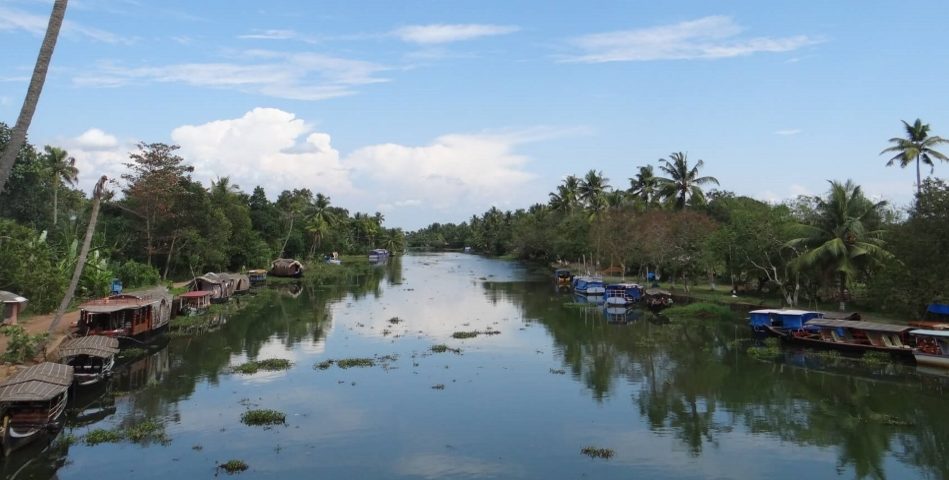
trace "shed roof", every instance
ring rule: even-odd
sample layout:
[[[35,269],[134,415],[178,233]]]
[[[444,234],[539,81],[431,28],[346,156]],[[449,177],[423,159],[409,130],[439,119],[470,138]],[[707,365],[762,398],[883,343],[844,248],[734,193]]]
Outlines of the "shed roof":
[[[119,352],[119,343],[118,339],[104,336],[93,335],[71,339],[64,341],[57,350],[59,357],[64,358],[80,355],[86,355],[104,358],[109,358]]]
[[[0,290],[0,303],[22,303],[27,302],[27,299],[23,297],[7,291]]]
[[[664,295],[671,296],[671,292],[662,289],[656,288],[648,288],[646,289],[645,289],[644,293],[648,295]]]
[[[748,312],[751,314],[770,314],[772,313],[780,315],[793,315],[797,316],[809,314],[816,314],[820,315],[820,312],[800,310],[790,309],[761,309],[759,310],[755,310]]]
[[[27,368],[18,372],[12,377],[0,384],[0,402],[33,401],[43,401],[51,399],[68,389],[73,380],[73,367],[66,365],[49,362],[45,362]]]
[[[186,292],[181,294],[180,293],[179,297],[184,298],[198,298],[212,295],[212,291],[206,291],[201,290],[197,291]]]
[[[941,330],[935,330],[917,329],[909,332],[911,335],[926,336],[940,337],[949,338],[949,331]]]
[[[894,332],[898,333],[913,329],[913,327],[906,325],[889,324],[883,323],[860,321],[821,319],[814,319],[806,322],[806,326],[814,326],[834,328],[838,327],[863,330],[885,332]]]

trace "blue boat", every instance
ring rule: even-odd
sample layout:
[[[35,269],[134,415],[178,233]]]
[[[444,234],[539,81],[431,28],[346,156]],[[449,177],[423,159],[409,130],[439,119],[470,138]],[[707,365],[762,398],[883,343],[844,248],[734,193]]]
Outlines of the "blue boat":
[[[368,258],[370,263],[375,263],[380,264],[386,262],[388,259],[390,254],[388,250],[384,249],[375,249],[369,252]]]
[[[617,305],[624,306],[636,303],[642,298],[643,292],[643,287],[634,283],[619,283],[615,284],[609,284],[605,286],[605,290],[603,294],[605,303],[609,305]]]
[[[748,323],[754,331],[772,333],[778,336],[783,336],[787,331],[803,329],[805,322],[814,319],[824,318],[822,312],[800,310],[784,309],[762,309],[760,310],[754,310],[749,312]]]
[[[601,296],[605,291],[605,286],[602,278],[597,276],[582,275],[574,277],[572,283],[575,293],[588,296]]]

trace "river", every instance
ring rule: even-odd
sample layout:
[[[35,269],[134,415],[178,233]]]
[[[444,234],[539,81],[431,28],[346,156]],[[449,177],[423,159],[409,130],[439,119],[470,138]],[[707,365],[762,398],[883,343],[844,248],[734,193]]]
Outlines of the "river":
[[[667,319],[639,311],[608,317],[601,308],[574,305],[571,295],[555,291],[546,271],[534,271],[515,263],[462,254],[408,254],[370,272],[323,285],[314,281],[266,288],[221,317],[222,324],[209,331],[174,337],[139,360],[120,367],[109,383],[73,399],[67,427],[51,445],[35,445],[8,458],[1,464],[5,478],[97,479],[206,478],[216,474],[216,464],[239,458],[250,467],[235,478],[424,478],[654,478],[658,479],[949,478],[949,411],[944,400],[949,378],[898,364],[870,366],[846,359],[829,359],[789,350],[781,361],[760,360],[744,353],[753,340],[740,314],[730,319]],[[119,428],[152,418],[163,426],[165,436],[90,445],[83,439],[91,430]],[[249,359],[282,358],[294,362],[290,370],[239,375],[230,369]],[[243,425],[240,414],[256,407],[284,411],[287,424],[268,427]],[[371,357],[374,366],[342,368],[336,363],[315,367],[321,361]],[[612,458],[594,458],[580,453],[585,446],[612,450]],[[454,332],[480,332],[474,338],[453,339]]]

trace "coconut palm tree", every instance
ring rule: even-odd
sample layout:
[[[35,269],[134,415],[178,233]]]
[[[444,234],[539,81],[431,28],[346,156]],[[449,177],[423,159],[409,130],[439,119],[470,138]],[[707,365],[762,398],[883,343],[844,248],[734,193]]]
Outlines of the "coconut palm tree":
[[[75,159],[68,156],[67,152],[61,148],[53,147],[46,145],[45,150],[46,154],[44,158],[49,169],[51,176],[53,191],[53,226],[57,225],[58,217],[58,191],[61,183],[73,186],[78,179],[78,170],[75,166]]]
[[[563,180],[562,184],[557,186],[557,192],[550,193],[550,199],[549,203],[552,209],[567,212],[572,211],[578,205],[579,201],[578,197],[579,193],[580,180],[574,175],[570,175]]]
[[[0,157],[0,192],[2,192],[11,173],[17,156],[26,139],[26,135],[45,83],[46,75],[64,18],[68,0],[55,0],[50,16],[47,28],[37,59],[28,89],[16,123],[11,133],[11,137]]]
[[[91,245],[92,238],[94,234],[97,222],[102,198],[108,193],[105,190],[105,184],[108,180],[106,176],[102,176],[94,188],[92,198],[92,209],[88,226],[70,283],[61,302],[54,318],[49,327],[48,332],[55,332],[62,318],[65,311],[72,299],[81,277],[83,269],[86,263]]]
[[[943,161],[949,161],[949,157],[934,149],[935,145],[949,143],[949,140],[936,136],[929,136],[930,125],[922,123],[918,117],[912,126],[903,120],[906,138],[893,137],[888,141],[894,145],[883,150],[880,154],[895,153],[896,155],[889,159],[886,165],[891,166],[897,161],[902,169],[915,160],[917,181],[917,196],[921,191],[920,162],[934,168],[933,158]]]
[[[604,176],[602,172],[591,169],[583,178],[579,183],[578,194],[580,200],[591,210],[594,215],[607,206],[605,195],[612,188],[608,185],[609,179]]]
[[[704,160],[698,160],[693,167],[689,168],[687,154],[680,152],[673,152],[668,159],[660,159],[659,169],[670,177],[657,177],[659,196],[674,204],[677,210],[683,209],[687,203],[704,203],[705,199],[701,186],[707,184],[719,185],[719,181],[715,178],[710,176],[699,177],[698,173],[704,164]]]
[[[317,248],[321,247],[322,240],[332,227],[336,225],[338,220],[337,217],[330,208],[330,198],[321,193],[317,193],[312,204],[305,229],[309,233],[313,236],[313,241],[310,254],[312,257]]]
[[[658,192],[659,183],[657,177],[655,177],[653,167],[650,165],[637,167],[640,169],[634,178],[630,178],[630,187],[628,191],[633,197],[642,200],[647,207],[651,204],[655,202]]]
[[[819,218],[817,224],[801,226],[804,235],[790,241],[787,245],[804,251],[795,261],[798,268],[814,268],[828,276],[834,276],[840,291],[848,287],[859,274],[878,261],[893,257],[884,247],[883,230],[879,228],[885,201],[874,203],[865,197],[859,186],[848,180],[844,183],[830,181],[831,186],[826,199],[817,199]]]

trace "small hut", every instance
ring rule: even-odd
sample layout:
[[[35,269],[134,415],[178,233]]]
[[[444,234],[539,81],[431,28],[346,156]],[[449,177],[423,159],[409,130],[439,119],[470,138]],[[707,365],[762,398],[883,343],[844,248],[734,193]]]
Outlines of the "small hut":
[[[304,266],[299,261],[292,259],[288,259],[278,258],[272,262],[270,273],[270,275],[278,277],[303,277]]]
[[[4,325],[16,325],[19,313],[26,307],[27,299],[21,296],[5,291],[0,291],[0,322]]]

